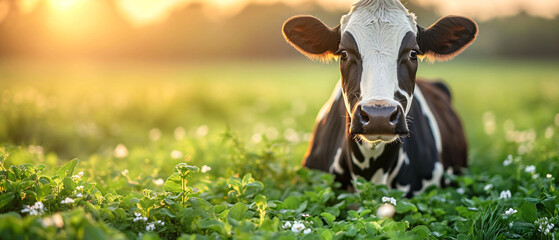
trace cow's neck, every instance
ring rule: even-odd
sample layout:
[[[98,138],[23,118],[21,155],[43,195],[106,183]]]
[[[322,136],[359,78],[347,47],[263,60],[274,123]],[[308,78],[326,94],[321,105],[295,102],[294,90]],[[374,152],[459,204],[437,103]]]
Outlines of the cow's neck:
[[[348,134],[348,139],[347,139],[349,150],[348,155],[351,176],[354,180],[359,176],[371,181],[376,184],[389,184],[394,177],[392,173],[398,161],[402,148],[402,144],[399,140],[391,143],[378,142],[371,144],[363,141]]]

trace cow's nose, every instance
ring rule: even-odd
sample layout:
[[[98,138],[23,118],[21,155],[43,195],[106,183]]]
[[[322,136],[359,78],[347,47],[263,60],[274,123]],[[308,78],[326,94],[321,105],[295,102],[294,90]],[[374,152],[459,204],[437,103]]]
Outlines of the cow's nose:
[[[405,122],[405,117],[401,109],[396,106],[388,106],[374,105],[370,106],[364,105],[359,105],[354,113],[354,128],[359,134],[372,135],[384,135],[403,134],[407,134],[408,132],[407,126]]]

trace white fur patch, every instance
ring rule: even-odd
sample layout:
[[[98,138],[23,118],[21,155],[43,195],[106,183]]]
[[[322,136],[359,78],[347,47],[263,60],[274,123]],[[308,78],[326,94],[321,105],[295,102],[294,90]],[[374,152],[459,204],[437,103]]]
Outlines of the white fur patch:
[[[422,182],[422,187],[419,191],[414,191],[414,195],[417,195],[423,193],[426,188],[432,185],[437,185],[435,186],[440,187],[440,181],[443,176],[444,172],[442,163],[438,162],[436,162],[432,174],[432,178],[429,180],[423,179]]]
[[[394,100],[394,94],[398,89],[397,64],[398,56],[401,42],[407,32],[411,31],[415,33],[417,32],[415,17],[406,10],[398,0],[378,0],[374,1],[366,0],[358,3],[353,7],[349,14],[342,19],[342,32],[350,32],[353,36],[358,46],[362,58],[363,70],[360,84],[361,92],[361,96],[364,101],[379,100]]]
[[[332,173],[340,174],[340,175],[344,173],[344,169],[341,167],[340,162],[341,157],[342,153],[342,148],[338,148],[338,149],[334,158],[333,162],[330,167],[329,171]]]
[[[442,145],[440,129],[439,128],[438,123],[424,97],[420,89],[416,85],[414,95],[420,106],[425,117],[427,118],[432,131],[433,137],[434,137],[438,153],[442,153]]]
[[[370,163],[379,157],[384,151],[385,146],[386,144],[382,142],[379,143],[374,145],[374,146],[367,142],[363,142],[362,144],[357,144],[359,148],[359,152],[360,151],[364,158],[363,162],[361,162],[355,157],[353,153],[352,154],[352,162],[362,170],[369,168],[370,168]]]
[[[409,164],[409,158],[405,152],[404,153],[403,146],[401,147],[400,147],[398,159],[396,165],[393,170],[391,174],[389,176],[387,181],[389,185],[390,186],[394,179],[398,174],[403,164]]]
[[[388,180],[389,174],[384,172],[385,171],[381,168],[379,168],[372,177],[371,180],[372,183],[380,185],[386,185]]]

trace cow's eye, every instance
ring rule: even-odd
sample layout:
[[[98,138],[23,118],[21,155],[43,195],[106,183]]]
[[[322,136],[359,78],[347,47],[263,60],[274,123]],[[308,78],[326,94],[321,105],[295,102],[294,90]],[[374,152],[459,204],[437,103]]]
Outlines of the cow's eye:
[[[342,60],[346,60],[348,58],[348,54],[347,51],[343,50],[340,50],[339,53],[339,55]]]
[[[415,50],[411,50],[409,54],[409,58],[412,60],[417,60],[417,58],[418,52]]]

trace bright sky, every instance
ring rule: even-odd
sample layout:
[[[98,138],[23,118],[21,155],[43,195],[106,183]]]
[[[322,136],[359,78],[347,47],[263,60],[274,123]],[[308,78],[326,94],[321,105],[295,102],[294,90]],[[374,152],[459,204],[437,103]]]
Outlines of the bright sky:
[[[559,14],[559,0],[414,0],[414,2],[433,8],[443,15],[453,14],[470,16],[479,20],[487,20],[495,17],[510,16],[516,14],[521,11],[525,11],[532,15],[552,18]],[[210,16],[221,17],[234,14],[241,10],[247,4],[251,2],[267,3],[268,4],[280,2],[284,2],[295,5],[308,0],[114,0],[120,10],[127,19],[136,26],[140,26],[158,22],[164,20],[174,8],[180,7],[193,2],[202,2],[208,4],[208,12]],[[19,8],[23,11],[30,11],[39,1],[48,1],[51,6],[61,22],[69,15],[76,14],[79,9],[84,10],[87,5],[93,5],[94,0],[19,0]],[[339,8],[349,10],[349,7],[357,0],[315,0],[323,6],[327,8]],[[7,3],[0,0],[0,22],[7,11]],[[400,0],[405,3],[407,0]]]

